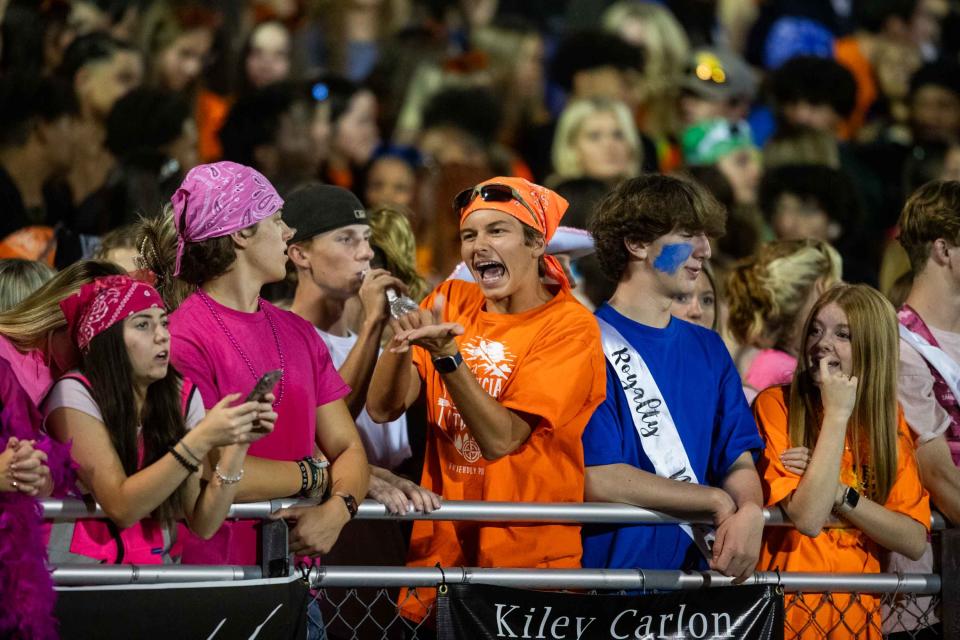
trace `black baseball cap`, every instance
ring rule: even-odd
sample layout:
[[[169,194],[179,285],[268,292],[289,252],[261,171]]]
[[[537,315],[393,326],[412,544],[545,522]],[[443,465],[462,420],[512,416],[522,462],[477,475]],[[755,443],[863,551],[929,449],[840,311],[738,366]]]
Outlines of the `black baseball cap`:
[[[315,183],[310,183],[296,189],[286,197],[282,212],[282,218],[287,225],[296,231],[289,244],[307,240],[317,235],[346,226],[357,224],[369,225],[369,219],[362,203],[351,191],[337,186]]]

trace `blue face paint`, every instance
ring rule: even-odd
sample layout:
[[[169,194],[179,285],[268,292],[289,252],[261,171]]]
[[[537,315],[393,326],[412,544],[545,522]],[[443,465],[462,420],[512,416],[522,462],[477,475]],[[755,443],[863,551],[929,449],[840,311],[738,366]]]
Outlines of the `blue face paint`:
[[[672,275],[685,263],[692,254],[693,250],[693,246],[688,243],[677,243],[664,245],[660,253],[655,260],[653,264],[654,268],[662,272]]]

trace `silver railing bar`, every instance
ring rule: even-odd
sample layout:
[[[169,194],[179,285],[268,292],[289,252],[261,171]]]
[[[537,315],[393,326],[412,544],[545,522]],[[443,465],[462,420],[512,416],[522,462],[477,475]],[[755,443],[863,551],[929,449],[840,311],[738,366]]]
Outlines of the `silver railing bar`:
[[[733,586],[732,579],[713,572],[691,572],[666,570],[522,569],[450,567],[442,569],[423,567],[320,566],[310,569],[310,581],[312,587],[432,587],[445,580],[448,584],[482,584],[520,588],[569,589],[658,590],[693,590],[711,587]],[[940,575],[933,574],[842,574],[757,572],[744,583],[753,585],[780,584],[787,592],[810,591],[935,594],[941,591]]]
[[[112,585],[206,582],[225,582],[260,579],[262,575],[260,566],[174,565],[134,565],[64,564],[53,567],[53,581],[58,586]]]
[[[704,588],[733,586],[732,579],[711,571],[705,572],[664,570],[598,569],[525,569],[449,567],[443,569],[424,567],[319,566],[311,568],[308,577],[313,588],[342,587],[433,587],[445,581],[449,584],[481,584],[519,588],[629,590],[695,590]],[[146,584],[253,580],[263,577],[257,566],[145,565],[59,565],[53,569],[53,581],[59,586]],[[941,576],[934,574],[842,574],[757,572],[744,583],[750,585],[781,585],[786,592],[842,592],[935,594],[941,591]]]
[[[654,511],[617,503],[519,503],[476,501],[444,501],[439,509],[429,514],[411,512],[401,515],[390,514],[384,505],[368,499],[360,505],[357,519],[370,520],[410,520],[571,523],[594,524],[645,524],[652,525],[682,523],[688,521]],[[59,520],[107,517],[99,505],[75,499],[40,499],[44,518]],[[271,514],[282,508],[315,505],[316,501],[284,499],[261,502],[234,504],[226,517],[236,519],[268,519]],[[780,508],[764,509],[767,526],[794,526]],[[946,521],[941,514],[934,512],[932,516],[932,529],[937,530],[946,529]],[[841,521],[831,520],[826,527],[848,526]],[[708,519],[689,522],[712,524]]]

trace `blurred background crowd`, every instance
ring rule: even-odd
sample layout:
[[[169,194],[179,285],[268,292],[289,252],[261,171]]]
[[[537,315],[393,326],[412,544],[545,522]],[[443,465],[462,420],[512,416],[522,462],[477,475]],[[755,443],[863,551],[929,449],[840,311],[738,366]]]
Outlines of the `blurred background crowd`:
[[[283,193],[310,179],[347,187],[368,206],[401,206],[416,239],[416,269],[431,285],[447,277],[459,261],[457,223],[448,204],[457,191],[495,175],[516,175],[550,186],[572,203],[563,225],[584,228],[593,205],[621,180],[645,172],[683,172],[708,187],[729,210],[727,233],[714,248],[715,289],[724,281],[723,272],[770,240],[818,239],[839,251],[844,280],[875,285],[896,300],[909,285],[909,261],[894,240],[896,219],[907,195],[931,178],[960,178],[960,4],[945,0],[459,0],[267,0],[191,2],[172,0],[10,0],[0,3],[0,257],[25,259],[60,268],[82,258],[110,256],[126,266],[136,252],[127,224],[159,213],[187,170],[199,163],[225,159],[256,167]],[[602,280],[593,257],[573,264],[580,297],[592,306],[607,298],[613,284]],[[43,265],[28,266],[43,279]]]

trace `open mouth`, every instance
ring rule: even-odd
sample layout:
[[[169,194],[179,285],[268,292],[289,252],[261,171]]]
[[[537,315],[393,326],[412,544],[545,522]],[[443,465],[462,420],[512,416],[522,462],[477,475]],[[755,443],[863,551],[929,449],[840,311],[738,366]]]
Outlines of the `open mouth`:
[[[502,263],[494,261],[479,261],[474,264],[474,269],[479,278],[479,282],[486,286],[494,286],[500,282],[506,275],[506,271],[505,267]]]
[[[154,356],[154,360],[158,362],[167,363],[169,359],[169,351],[163,351]]]

